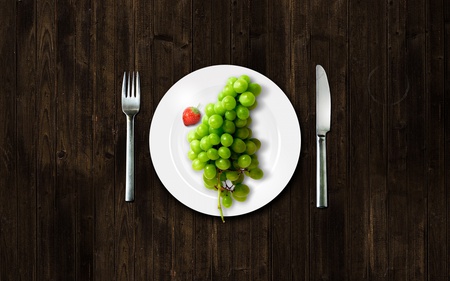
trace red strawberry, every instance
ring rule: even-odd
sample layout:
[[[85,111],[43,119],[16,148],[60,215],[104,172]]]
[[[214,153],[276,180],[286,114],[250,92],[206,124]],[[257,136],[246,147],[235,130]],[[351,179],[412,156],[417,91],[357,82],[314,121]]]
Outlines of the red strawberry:
[[[200,121],[201,117],[200,111],[195,107],[189,107],[184,110],[182,118],[185,126],[189,126],[197,124]]]

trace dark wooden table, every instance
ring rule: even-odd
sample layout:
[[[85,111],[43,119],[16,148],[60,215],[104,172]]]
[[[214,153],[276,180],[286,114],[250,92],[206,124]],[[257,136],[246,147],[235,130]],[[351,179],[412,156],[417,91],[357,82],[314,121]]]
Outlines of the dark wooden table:
[[[442,0],[357,1],[353,0],[205,1],[198,0],[112,1],[93,1],[18,0],[1,2],[0,19],[0,280],[308,280],[449,280],[450,276],[450,2]],[[196,69],[216,64],[235,64],[253,69],[272,79],[286,94],[295,108],[302,131],[301,155],[293,178],[280,195],[262,209],[247,215],[231,218],[224,224],[217,218],[195,212],[181,204],[164,188],[156,174],[149,154],[148,137],[153,114],[159,102],[169,88],[182,77]],[[332,130],[328,135],[329,209],[315,208],[316,139],[315,134],[315,64],[322,64],[328,73],[332,95]],[[143,106],[136,120],[136,201],[131,204],[124,203],[125,143],[125,117],[121,111],[120,94],[123,70],[140,70]]]

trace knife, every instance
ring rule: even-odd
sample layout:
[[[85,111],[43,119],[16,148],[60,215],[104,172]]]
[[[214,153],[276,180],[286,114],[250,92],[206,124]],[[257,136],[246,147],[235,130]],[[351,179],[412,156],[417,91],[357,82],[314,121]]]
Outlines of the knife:
[[[330,90],[326,73],[321,65],[316,65],[316,124],[317,146],[317,175],[316,200],[317,208],[324,208],[328,207],[327,196],[327,191],[326,146],[326,134],[330,131],[331,115],[331,101]]]

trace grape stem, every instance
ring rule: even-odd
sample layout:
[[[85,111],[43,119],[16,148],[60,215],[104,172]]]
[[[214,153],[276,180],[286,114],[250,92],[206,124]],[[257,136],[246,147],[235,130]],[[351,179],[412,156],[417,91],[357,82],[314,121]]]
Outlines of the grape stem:
[[[223,224],[224,222],[225,224],[224,215],[223,217],[223,212],[221,204],[221,196],[222,188],[220,180],[221,172],[219,172],[217,176],[218,182],[217,186],[218,192],[218,207]]]

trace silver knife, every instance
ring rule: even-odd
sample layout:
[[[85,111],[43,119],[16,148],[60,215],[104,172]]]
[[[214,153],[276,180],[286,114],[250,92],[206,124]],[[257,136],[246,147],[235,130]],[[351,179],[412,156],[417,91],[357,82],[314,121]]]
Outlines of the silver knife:
[[[330,90],[326,73],[322,66],[318,65],[316,67],[316,124],[317,146],[317,185],[316,198],[317,208],[324,208],[328,207],[327,196],[327,187],[326,140],[326,134],[330,131],[331,115],[331,101]]]

